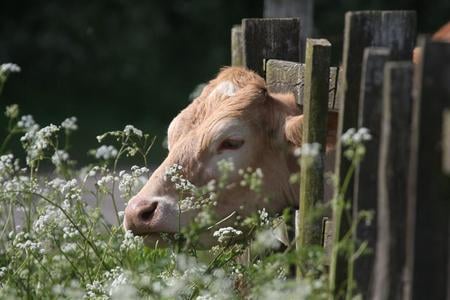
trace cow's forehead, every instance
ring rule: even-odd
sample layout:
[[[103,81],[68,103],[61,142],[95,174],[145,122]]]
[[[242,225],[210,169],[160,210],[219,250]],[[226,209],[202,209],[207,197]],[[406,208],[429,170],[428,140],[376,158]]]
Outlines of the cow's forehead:
[[[187,134],[195,129],[198,132],[206,134],[206,132],[209,127],[207,123],[215,123],[222,119],[241,118],[249,114],[255,115],[254,113],[258,106],[259,100],[264,100],[266,92],[264,80],[259,76],[253,72],[242,68],[228,68],[223,70],[215,79],[209,82],[200,95],[173,120],[169,127],[168,134],[169,147],[181,136]]]

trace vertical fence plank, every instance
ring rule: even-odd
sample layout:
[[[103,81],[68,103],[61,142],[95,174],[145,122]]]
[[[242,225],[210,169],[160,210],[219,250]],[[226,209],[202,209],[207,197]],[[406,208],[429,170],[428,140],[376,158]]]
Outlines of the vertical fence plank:
[[[350,12],[346,14],[344,37],[343,66],[342,76],[339,83],[340,87],[338,136],[348,129],[357,126],[358,107],[360,92],[361,68],[362,64],[363,52],[366,47],[388,47],[391,51],[391,58],[398,60],[405,60],[410,59],[414,44],[415,35],[416,13],[409,11],[364,11],[360,12]],[[336,297],[340,298],[346,293],[345,287],[348,277],[347,259],[343,250],[333,251],[332,262],[330,268],[330,282],[332,290],[336,293]],[[342,212],[337,212],[334,217],[335,229],[334,237],[335,241],[349,231],[352,217],[349,209]],[[341,178],[345,177],[350,167],[350,162],[343,155],[340,139],[338,139],[336,155],[336,172],[339,186]],[[352,179],[350,181],[344,197],[345,200],[351,200],[354,187]]]
[[[422,58],[416,69],[414,80],[413,128],[412,133],[410,169],[410,176],[408,182],[408,223],[407,270],[410,274],[411,286],[406,289],[406,295],[414,299],[445,299],[447,295],[447,286],[449,278],[449,256],[450,181],[443,171],[442,151],[443,112],[450,107],[450,86],[449,82],[450,66],[450,44],[426,41],[423,39],[419,42],[422,47]]]
[[[300,35],[300,61],[303,62],[305,53],[306,45],[306,38],[311,37],[313,33],[314,25],[313,19],[314,5],[314,0],[264,0],[264,10],[263,14],[265,18],[274,18],[297,17],[300,19],[301,28]]]
[[[324,194],[324,156],[326,145],[328,104],[329,96],[329,87],[330,65],[331,45],[327,40],[321,39],[307,39],[306,59],[305,68],[305,80],[303,122],[303,127],[302,140],[304,144],[319,143],[321,146],[320,154],[314,158],[303,155],[301,159],[300,182],[300,194],[298,232],[298,243],[300,247],[310,245],[320,245],[322,238],[322,220],[313,218],[314,214],[312,211],[316,203],[322,203]]]
[[[243,64],[243,59],[242,38],[242,30],[241,25],[235,25],[232,27],[231,34],[231,65],[234,66],[242,66]]]
[[[298,18],[285,18],[281,19],[242,19],[243,48],[243,65],[264,77],[265,61],[269,59],[281,59],[296,62],[300,61],[299,42],[300,22]]]
[[[403,268],[405,260],[405,240],[406,198],[410,133],[411,128],[412,86],[412,62],[388,62],[385,67],[384,74],[382,116],[382,124],[380,140],[378,180],[377,239],[375,257],[375,270],[373,294],[373,299],[383,300],[392,299],[402,299],[403,281]]]
[[[360,211],[370,211],[376,214],[377,208],[377,185],[379,144],[380,140],[382,98],[384,66],[389,58],[390,52],[388,48],[380,48],[370,47],[365,49],[364,54],[362,70],[361,89],[359,105],[358,123],[358,127],[364,127],[369,129],[373,138],[366,145],[366,152],[364,158],[356,169],[355,176],[355,184],[353,204],[354,215],[356,216]],[[359,294],[360,292],[365,300],[371,293],[374,273],[373,272],[374,255],[372,250],[375,248],[377,235],[376,228],[376,222],[366,222],[362,221],[357,223],[355,235],[358,241],[355,247],[360,247],[362,242],[366,243],[369,251],[358,258],[354,264],[354,275]]]

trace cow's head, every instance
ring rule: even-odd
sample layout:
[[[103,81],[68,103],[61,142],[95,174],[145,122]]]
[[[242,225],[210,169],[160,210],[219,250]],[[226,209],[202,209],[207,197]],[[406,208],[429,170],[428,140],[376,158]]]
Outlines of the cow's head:
[[[253,72],[242,68],[230,67],[221,71],[218,76],[207,85],[199,96],[171,122],[168,131],[168,156],[160,166],[156,169],[147,183],[137,195],[130,200],[125,212],[124,227],[136,234],[147,235],[147,239],[151,240],[152,233],[174,233],[194,219],[196,211],[179,212],[179,194],[175,189],[173,183],[165,177],[166,171],[175,164],[182,166],[183,175],[196,186],[201,186],[219,177],[218,162],[225,159],[234,162],[235,171],[230,174],[228,180],[230,184],[225,192],[219,194],[214,209],[218,217],[226,217],[235,211],[244,216],[263,208],[272,213],[280,212],[286,207],[298,205],[298,185],[290,185],[289,180],[290,174],[299,169],[293,154],[294,148],[301,145],[301,127],[303,119],[292,95],[272,95],[267,92],[264,80]],[[271,199],[267,204],[258,194],[239,184],[242,179],[237,170],[249,168],[261,168],[263,175],[262,194]],[[328,120],[335,130],[336,117],[334,116]],[[329,142],[334,143],[335,131],[331,131]]]

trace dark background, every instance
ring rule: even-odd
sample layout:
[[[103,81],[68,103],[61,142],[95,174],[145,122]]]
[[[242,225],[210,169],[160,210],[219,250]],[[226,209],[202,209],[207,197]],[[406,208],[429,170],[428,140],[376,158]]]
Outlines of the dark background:
[[[22,114],[32,114],[40,125],[51,123],[59,124],[67,116],[76,116],[79,120],[79,131],[75,134],[71,153],[74,158],[85,163],[87,150],[98,146],[95,136],[106,131],[121,129],[128,123],[157,136],[157,142],[151,154],[150,160],[157,164],[166,153],[161,146],[169,122],[188,102],[188,97],[197,84],[207,81],[217,73],[219,68],[230,63],[230,27],[245,17],[262,17],[263,0],[177,0],[141,1],[119,0],[63,1],[59,0],[27,1],[14,0],[0,2],[0,63],[14,62],[22,67],[22,72],[11,76],[0,99],[0,111],[8,104],[19,103]],[[408,0],[317,0],[315,7],[315,36],[328,38],[334,44],[333,53],[334,64],[339,64],[344,17],[344,13],[349,10],[378,9],[412,9],[418,12],[418,32],[432,32],[450,19],[450,0],[430,0],[426,1]],[[0,117],[0,126],[5,127],[3,113]]]

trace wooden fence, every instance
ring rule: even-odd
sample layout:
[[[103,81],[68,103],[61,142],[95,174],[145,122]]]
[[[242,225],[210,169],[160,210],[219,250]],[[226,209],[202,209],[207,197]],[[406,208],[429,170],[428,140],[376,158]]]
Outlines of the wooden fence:
[[[265,78],[269,92],[292,92],[304,114],[303,136],[306,143],[319,142],[325,150],[327,111],[335,111],[339,114],[335,166],[339,187],[351,166],[350,161],[344,157],[340,136],[350,128],[367,127],[373,138],[367,143],[365,158],[357,167],[344,195],[348,204],[342,213],[328,216],[333,221],[311,222],[306,216],[316,203],[324,201],[324,155],[323,150],[317,163],[301,168],[301,186],[297,238],[298,246],[324,243],[323,235],[331,231],[334,243],[351,230],[358,246],[366,241],[371,252],[356,259],[352,269],[357,291],[347,282],[350,257],[340,248],[330,254],[330,283],[337,299],[352,293],[361,293],[364,299],[450,299],[450,44],[442,42],[433,42],[423,36],[419,41],[423,58],[414,66],[411,60],[416,40],[416,13],[411,11],[362,11],[346,13],[342,66],[330,66],[331,43],[323,39],[308,39],[305,44],[301,26],[306,23],[308,35],[312,33],[312,5],[307,15],[298,13],[305,21],[295,18],[296,9],[281,9],[277,1],[265,0],[266,7],[272,7],[275,12],[265,11],[265,16],[278,17],[287,11],[290,18],[243,19],[241,24],[232,28],[232,65],[244,66],[255,71]],[[361,211],[372,211],[375,215],[373,223],[360,222],[353,228]],[[286,1],[287,5],[308,7],[312,0]]]

